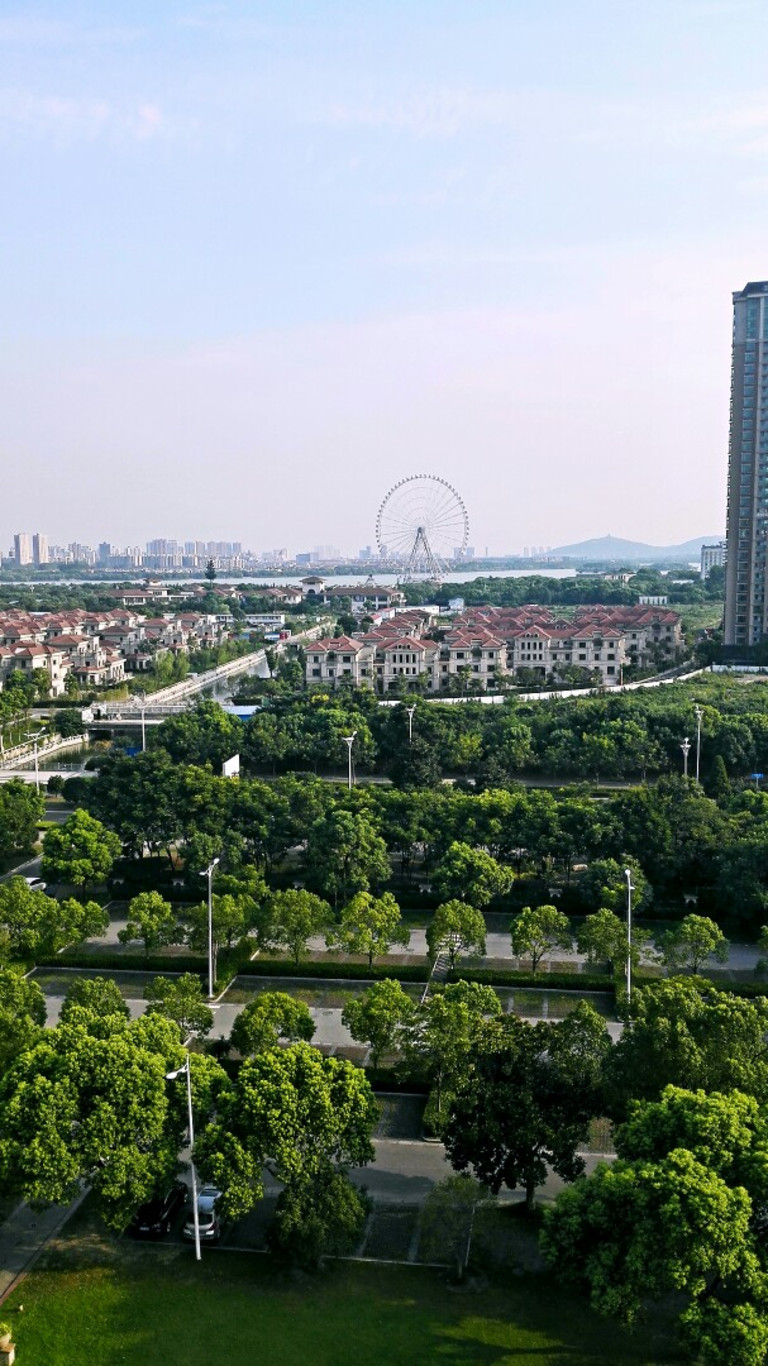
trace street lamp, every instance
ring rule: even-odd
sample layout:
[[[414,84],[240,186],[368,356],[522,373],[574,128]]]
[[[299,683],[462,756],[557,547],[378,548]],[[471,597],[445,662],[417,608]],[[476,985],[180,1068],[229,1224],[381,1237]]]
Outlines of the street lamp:
[[[214,995],[214,964],[213,941],[212,906],[212,878],[214,870],[220,860],[217,856],[212,861],[208,868],[199,874],[208,879],[208,995],[211,1000]]]
[[[626,975],[627,1002],[629,1004],[631,997],[631,964],[632,942],[631,928],[632,902],[632,893],[634,889],[631,879],[631,870],[627,867],[624,871],[627,884],[627,952]]]
[[[697,704],[694,708],[697,722],[696,762],[696,781],[699,782],[700,774],[701,733],[701,727],[703,714],[703,710],[701,706]]]
[[[416,708],[416,704],[412,704],[406,708],[409,724],[409,744],[412,745],[413,733],[413,720]]]
[[[142,752],[146,751],[145,711],[146,701],[146,696],[142,693],[134,695],[134,702],[140,707],[141,717]]]
[[[38,732],[27,732],[27,738],[32,739],[33,744],[35,783],[38,794],[40,790],[38,755]]]
[[[684,740],[680,745],[683,754],[684,772],[684,778],[688,779],[688,757],[691,747],[690,739],[686,736]]]
[[[351,735],[342,737],[348,748],[348,787],[350,791],[353,784],[352,751],[353,743],[357,733],[355,729]]]
[[[182,1067],[166,1073],[166,1080],[173,1081],[183,1074],[186,1074],[190,1163],[192,1191],[195,1254],[197,1262],[201,1260],[197,1182],[193,1156],[194,1144],[194,1127],[192,1101],[190,1058],[188,1051],[186,1064]]]

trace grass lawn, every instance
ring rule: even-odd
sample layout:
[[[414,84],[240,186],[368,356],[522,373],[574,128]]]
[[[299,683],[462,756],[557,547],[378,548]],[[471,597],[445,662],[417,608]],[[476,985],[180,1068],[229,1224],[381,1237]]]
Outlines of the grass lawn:
[[[139,1362],[152,1366],[202,1366],[215,1361],[235,1366],[379,1366],[425,1366],[428,1362],[498,1366],[603,1366],[607,1362],[630,1366],[661,1366],[676,1359],[667,1342],[658,1342],[647,1327],[632,1338],[594,1316],[574,1298],[543,1277],[511,1276],[508,1284],[457,1292],[447,1287],[444,1275],[422,1268],[336,1264],[325,1275],[295,1283],[264,1257],[209,1252],[199,1270],[188,1252],[150,1247],[108,1266],[33,1272],[5,1303],[1,1314],[12,1322],[20,1366],[118,1365]],[[13,1312],[23,1302],[24,1314]]]

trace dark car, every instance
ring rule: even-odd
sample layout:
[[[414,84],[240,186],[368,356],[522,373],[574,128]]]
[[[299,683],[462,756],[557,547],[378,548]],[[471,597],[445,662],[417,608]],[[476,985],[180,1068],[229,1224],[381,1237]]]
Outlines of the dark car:
[[[131,1230],[135,1236],[149,1238],[162,1237],[168,1234],[176,1217],[185,1205],[188,1192],[183,1182],[176,1182],[165,1194],[159,1194],[138,1209],[132,1221]]]

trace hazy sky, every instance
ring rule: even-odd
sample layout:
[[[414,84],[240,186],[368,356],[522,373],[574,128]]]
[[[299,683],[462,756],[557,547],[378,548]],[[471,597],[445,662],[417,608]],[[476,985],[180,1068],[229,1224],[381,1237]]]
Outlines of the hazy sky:
[[[470,513],[472,545],[493,552],[611,533],[662,543],[724,528],[732,290],[768,275],[768,8],[762,0],[257,0],[238,3],[9,3],[0,2],[0,545],[18,529],[45,530],[52,541],[138,543],[155,536],[239,540],[256,549],[332,542],[353,550],[371,541],[377,507],[389,485],[410,472],[436,472],[458,485]]]

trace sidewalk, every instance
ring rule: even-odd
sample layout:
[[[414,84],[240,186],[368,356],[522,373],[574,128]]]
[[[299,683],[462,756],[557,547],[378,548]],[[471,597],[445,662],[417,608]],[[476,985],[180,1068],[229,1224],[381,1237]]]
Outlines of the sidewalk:
[[[54,1206],[41,1211],[32,1210],[25,1202],[21,1202],[0,1226],[0,1304],[27,1271],[31,1269],[47,1242],[57,1234],[85,1197],[84,1192],[68,1206]]]

